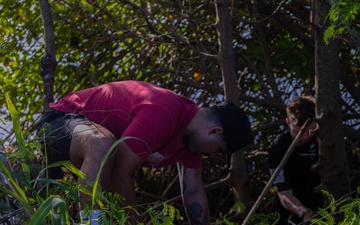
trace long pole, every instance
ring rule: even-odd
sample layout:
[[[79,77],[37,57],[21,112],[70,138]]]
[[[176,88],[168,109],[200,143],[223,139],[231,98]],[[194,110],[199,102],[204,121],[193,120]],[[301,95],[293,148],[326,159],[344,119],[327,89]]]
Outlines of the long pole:
[[[264,197],[267,193],[274,180],[276,179],[279,173],[284,166],[288,159],[292,153],[304,131],[310,124],[313,120],[310,118],[308,118],[301,128],[300,130],[291,144],[279,165],[276,169],[274,173],[271,177],[260,195],[248,214],[242,224],[243,225],[245,225],[248,221],[250,217],[257,209],[262,201]]]

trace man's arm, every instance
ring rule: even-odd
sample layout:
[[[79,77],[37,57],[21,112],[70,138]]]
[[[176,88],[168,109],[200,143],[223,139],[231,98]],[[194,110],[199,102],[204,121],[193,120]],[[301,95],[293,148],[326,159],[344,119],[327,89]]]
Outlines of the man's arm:
[[[183,201],[188,218],[191,224],[203,225],[210,224],[210,218],[207,198],[205,190],[203,185],[202,178],[201,169],[195,169],[187,168],[179,164],[178,165],[179,175],[181,190]]]
[[[302,205],[302,204],[293,194],[292,189],[288,189],[290,190],[281,191],[277,192],[278,195],[282,205],[288,210],[294,214],[298,216],[305,221],[306,220],[310,218],[314,215],[314,212],[310,209],[309,209]]]
[[[139,168],[143,164],[143,160],[133,153],[130,149],[125,142],[121,142],[118,147],[116,154],[116,160],[113,167],[112,174],[111,179],[112,177],[110,190],[114,193],[118,193],[125,197],[124,206],[133,206],[137,205],[136,195],[134,185],[134,171]],[[139,218],[131,208],[130,210],[126,210],[133,219],[139,220]]]

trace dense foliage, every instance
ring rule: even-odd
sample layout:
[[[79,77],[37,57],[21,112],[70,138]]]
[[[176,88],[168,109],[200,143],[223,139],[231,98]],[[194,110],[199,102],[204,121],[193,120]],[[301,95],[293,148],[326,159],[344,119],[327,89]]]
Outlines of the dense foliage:
[[[144,80],[175,91],[191,98],[200,105],[210,105],[224,101],[224,86],[217,58],[219,44],[216,30],[214,1],[200,1],[82,0],[58,0],[51,2],[51,13],[55,27],[57,66],[55,72],[55,100],[72,91],[116,80]],[[356,31],[359,27],[359,4],[355,1],[334,1],[334,7],[329,15],[334,25],[325,33],[326,29],[313,23],[314,10],[308,1],[259,1],[235,1],[231,4],[233,39],[236,64],[237,84],[240,95],[239,101],[250,116],[256,139],[254,145],[246,151],[246,156],[253,199],[257,197],[269,178],[266,159],[267,148],[275,136],[284,130],[285,106],[292,97],[304,94],[314,94],[314,29],[322,29],[328,39],[337,38],[342,39],[340,53],[341,67],[340,86],[347,147],[352,185],[354,189],[359,185],[359,137],[360,71]],[[19,128],[26,141],[35,145],[24,144],[27,153],[38,152],[34,139],[33,129],[37,118],[42,111],[43,82],[40,73],[40,60],[44,53],[43,25],[38,3],[30,0],[4,0],[0,4],[0,87],[11,99],[18,114]],[[138,195],[141,203],[167,200],[177,208],[181,209],[176,166],[157,170],[139,170],[137,176]],[[212,218],[218,218],[222,214],[229,218],[239,207],[234,207],[231,186],[221,185],[221,179],[227,176],[225,157],[220,159],[204,158],[204,182],[208,186]],[[4,93],[0,98],[0,133],[2,150],[21,147],[23,143],[16,141]],[[268,213],[274,193],[270,191],[259,211]]]

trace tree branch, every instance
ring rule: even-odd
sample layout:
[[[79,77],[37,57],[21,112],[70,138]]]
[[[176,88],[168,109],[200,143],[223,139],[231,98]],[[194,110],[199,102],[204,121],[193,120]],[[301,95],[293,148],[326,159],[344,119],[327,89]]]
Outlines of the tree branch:
[[[42,16],[43,23],[45,36],[45,53],[41,60],[40,65],[40,73],[43,78],[44,86],[43,106],[43,110],[49,109],[49,103],[54,101],[54,78],[53,74],[56,68],[56,60],[55,56],[56,54],[55,41],[55,37],[53,23],[51,16],[51,11],[49,2],[46,0],[39,0],[40,9]]]

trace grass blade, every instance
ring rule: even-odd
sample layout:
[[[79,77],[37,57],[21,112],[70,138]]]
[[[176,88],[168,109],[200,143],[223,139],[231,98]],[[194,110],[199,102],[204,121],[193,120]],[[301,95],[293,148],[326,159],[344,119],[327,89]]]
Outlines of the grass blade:
[[[47,199],[42,203],[37,211],[32,218],[28,225],[32,225],[45,224],[43,223],[46,218],[46,217],[50,216],[51,219],[56,218],[56,217],[51,216],[53,208],[54,209],[59,208],[61,220],[63,221],[63,224],[70,224],[69,220],[67,207],[65,202],[61,199],[57,197],[53,196]]]

